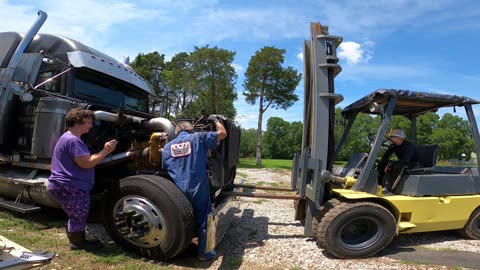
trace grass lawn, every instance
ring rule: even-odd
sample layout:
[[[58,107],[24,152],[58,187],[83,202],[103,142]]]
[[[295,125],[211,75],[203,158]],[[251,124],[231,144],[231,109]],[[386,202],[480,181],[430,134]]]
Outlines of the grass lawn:
[[[287,169],[291,170],[292,168],[292,160],[270,159],[262,159],[262,165],[257,167],[256,163],[256,159],[254,158],[247,158],[249,159],[243,158],[245,159],[240,159],[238,168],[270,168],[283,169]]]
[[[256,159],[254,158],[241,158],[239,162],[239,164],[238,168],[268,168],[287,169],[291,170],[292,168],[293,160],[273,159],[262,159],[262,165],[257,167],[256,163]],[[335,165],[346,166],[344,165],[348,162],[344,161],[338,161],[340,162],[335,162]]]
[[[24,247],[33,251],[47,250],[56,252],[57,256],[52,261],[52,263],[41,267],[42,270],[75,269],[88,269],[151,270],[170,270],[174,268],[157,261],[147,260],[129,252],[124,251],[121,247],[113,243],[106,243],[104,249],[94,252],[89,252],[81,250],[70,250],[68,241],[65,232],[65,225],[67,218],[62,210],[46,208],[42,211],[28,214],[21,214],[5,210],[0,210],[0,234],[12,241]]]

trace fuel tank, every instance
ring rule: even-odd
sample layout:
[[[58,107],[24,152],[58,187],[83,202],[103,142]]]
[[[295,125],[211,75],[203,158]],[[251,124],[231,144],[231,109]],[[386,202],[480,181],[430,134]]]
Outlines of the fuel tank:
[[[15,200],[20,194],[23,202],[33,202],[40,205],[56,208],[60,208],[60,206],[52,195],[48,192],[47,187],[49,171],[42,171],[33,169],[14,167],[10,165],[0,165],[0,196],[5,197]]]
[[[50,158],[56,143],[63,132],[65,128],[64,121],[65,116],[72,107],[72,102],[68,100],[54,97],[41,97],[39,101],[38,105],[35,111],[35,116],[31,152],[35,156]]]

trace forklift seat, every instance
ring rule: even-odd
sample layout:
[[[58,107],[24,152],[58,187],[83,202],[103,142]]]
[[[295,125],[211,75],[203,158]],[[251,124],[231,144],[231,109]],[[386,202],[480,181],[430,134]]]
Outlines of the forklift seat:
[[[438,144],[432,145],[422,145],[416,146],[415,154],[417,159],[417,166],[410,168],[406,168],[405,173],[408,174],[429,174],[433,172],[436,164],[437,155],[438,151]]]
[[[399,174],[393,184],[391,189],[394,190],[399,183],[399,182],[404,175],[422,175],[429,174],[433,173],[435,169],[436,161],[438,150],[438,145],[436,144],[434,145],[422,145],[416,146],[415,154],[417,159],[417,165],[413,167],[406,167],[402,168]]]

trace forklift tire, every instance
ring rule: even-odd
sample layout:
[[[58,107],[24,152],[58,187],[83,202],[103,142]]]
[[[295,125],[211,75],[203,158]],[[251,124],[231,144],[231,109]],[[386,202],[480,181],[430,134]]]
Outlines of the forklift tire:
[[[317,240],[317,234],[319,227],[320,222],[327,212],[338,205],[344,201],[340,198],[334,198],[325,202],[319,209],[316,213],[312,221],[312,228],[314,235],[314,236]],[[324,248],[323,243],[319,242],[316,243],[322,248]]]
[[[477,208],[471,215],[465,226],[462,231],[461,231],[464,236],[471,239],[480,240],[480,208]]]
[[[395,235],[396,231],[396,221],[393,215],[384,207],[375,203],[359,201],[359,202],[346,201],[333,206],[319,222],[317,232],[317,242],[325,251],[338,258],[353,259],[369,257],[380,251],[390,243]]]
[[[152,175],[136,175],[120,179],[118,187],[107,191],[104,213],[105,227],[111,238],[118,244],[127,250],[134,252],[140,256],[158,260],[166,260],[174,257],[186,249],[191,242],[195,231],[194,214],[192,206],[181,190],[171,181],[163,177]]]

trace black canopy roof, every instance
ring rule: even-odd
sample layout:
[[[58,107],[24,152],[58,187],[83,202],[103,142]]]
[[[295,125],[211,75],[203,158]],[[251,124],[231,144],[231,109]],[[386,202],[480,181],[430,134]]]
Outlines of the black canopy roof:
[[[405,90],[385,89],[379,89],[349,105],[342,111],[342,115],[346,117],[353,114],[360,113],[367,113],[372,114],[369,110],[369,105],[373,102],[386,106],[390,97],[397,96],[397,102],[393,114],[396,115],[403,115],[407,117],[414,115],[419,115],[431,111],[435,111],[442,107],[463,106],[463,104],[480,104],[479,101],[464,96],[448,95]]]

